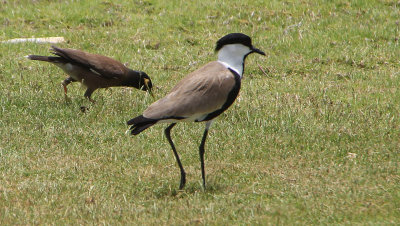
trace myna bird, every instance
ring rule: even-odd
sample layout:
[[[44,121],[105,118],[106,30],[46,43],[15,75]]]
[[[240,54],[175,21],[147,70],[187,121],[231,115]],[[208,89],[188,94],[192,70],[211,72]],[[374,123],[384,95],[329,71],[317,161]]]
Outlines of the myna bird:
[[[176,85],[166,96],[150,105],[141,115],[128,121],[127,124],[130,125],[131,134],[136,135],[155,124],[162,123],[171,123],[165,130],[165,134],[172,149],[180,169],[181,176],[179,189],[183,189],[186,181],[185,174],[183,167],[170,135],[171,129],[175,126],[177,122],[189,121],[193,122],[205,122],[205,130],[199,148],[203,186],[205,190],[204,147],[209,128],[215,118],[230,107],[238,95],[240,89],[244,66],[245,59],[249,54],[254,53],[265,55],[264,52],[254,47],[250,37],[241,33],[231,33],[218,40],[215,49],[218,53],[218,61],[214,61],[207,64],[195,71],[189,74]]]
[[[87,98],[92,102],[94,102],[91,98],[92,93],[99,88],[104,88],[121,86],[132,87],[142,90],[151,92],[152,84],[150,77],[144,72],[129,69],[120,62],[108,57],[101,55],[88,53],[80,50],[61,48],[52,45],[52,53],[57,56],[50,56],[28,55],[27,58],[31,60],[36,60],[49,62],[61,68],[65,73],[69,75],[62,83],[65,95],[67,98],[67,86],[72,82],[81,82],[87,89],[84,95]]]

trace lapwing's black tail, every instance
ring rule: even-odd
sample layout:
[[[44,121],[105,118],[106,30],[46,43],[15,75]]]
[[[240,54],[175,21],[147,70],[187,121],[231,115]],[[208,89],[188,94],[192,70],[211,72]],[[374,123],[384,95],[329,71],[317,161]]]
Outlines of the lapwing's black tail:
[[[131,133],[132,135],[136,135],[143,131],[144,130],[155,124],[159,120],[154,119],[150,119],[145,117],[142,115],[139,116],[132,119],[127,122],[128,125],[133,125],[130,127]]]

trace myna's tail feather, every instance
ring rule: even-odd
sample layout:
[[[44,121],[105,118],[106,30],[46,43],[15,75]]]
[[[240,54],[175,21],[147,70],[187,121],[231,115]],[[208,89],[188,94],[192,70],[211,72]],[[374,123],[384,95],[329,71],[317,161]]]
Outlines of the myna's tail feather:
[[[128,125],[133,125],[130,127],[131,133],[132,135],[136,135],[143,131],[144,130],[155,124],[159,120],[154,119],[150,119],[145,117],[142,115],[139,116],[132,119],[127,122]]]
[[[25,57],[31,60],[34,60],[50,62],[58,62],[63,58],[59,57],[47,56],[33,55],[29,55]]]

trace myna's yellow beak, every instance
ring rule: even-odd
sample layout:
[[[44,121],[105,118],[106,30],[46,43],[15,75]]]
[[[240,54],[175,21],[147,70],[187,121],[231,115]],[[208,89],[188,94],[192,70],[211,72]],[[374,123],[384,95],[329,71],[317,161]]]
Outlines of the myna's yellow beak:
[[[154,98],[154,95],[151,89],[148,84],[149,84],[150,80],[146,78],[144,80],[144,84],[146,87],[151,96]]]

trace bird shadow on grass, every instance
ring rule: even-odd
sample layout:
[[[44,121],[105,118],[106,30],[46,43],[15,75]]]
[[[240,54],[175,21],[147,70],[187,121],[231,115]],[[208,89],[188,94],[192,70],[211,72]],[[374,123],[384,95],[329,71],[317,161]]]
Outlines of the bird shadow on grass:
[[[95,103],[88,101],[90,100],[85,99],[81,98],[83,99],[78,98],[74,99],[70,97],[64,97],[63,99],[59,99],[56,103],[61,104],[69,108],[72,108],[72,110],[83,113],[87,113],[90,109],[96,106],[96,104],[99,106],[103,106],[104,104],[104,103],[103,99],[100,99],[100,101]]]
[[[206,186],[206,187],[205,191],[200,183],[197,184],[186,184],[185,188],[181,190],[178,189],[178,184],[174,185],[172,185],[172,186],[176,186],[176,188],[171,187],[171,185],[172,184],[166,184],[154,189],[153,194],[156,198],[167,198],[165,197],[174,198],[183,198],[197,194],[212,195],[220,193],[226,190],[224,186],[219,184],[209,183]]]

